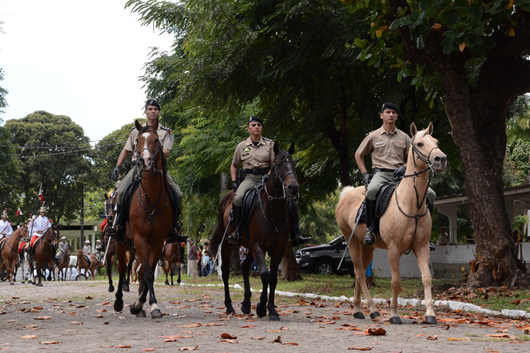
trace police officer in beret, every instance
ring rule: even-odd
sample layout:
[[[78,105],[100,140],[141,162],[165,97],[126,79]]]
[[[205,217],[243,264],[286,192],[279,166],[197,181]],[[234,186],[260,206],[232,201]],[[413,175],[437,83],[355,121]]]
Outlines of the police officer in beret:
[[[411,139],[406,133],[396,127],[395,124],[398,117],[398,108],[394,103],[388,102],[383,104],[379,115],[384,124],[380,128],[369,133],[364,139],[358,148],[355,153],[355,159],[362,175],[363,181],[366,187],[366,201],[367,231],[364,243],[369,246],[374,246],[376,241],[374,231],[376,197],[380,189],[385,185],[390,184],[393,180],[394,171],[399,168],[405,165],[411,144]],[[365,165],[364,158],[367,154],[371,154],[373,175],[369,174]],[[436,196],[433,190],[429,188],[427,192],[428,203],[432,208]]]
[[[112,173],[111,178],[113,181],[117,181],[120,173],[120,169],[130,153],[134,152],[132,159],[133,166],[124,178],[119,183],[117,189],[118,194],[116,214],[113,227],[107,227],[108,234],[115,237],[118,242],[123,242],[125,233],[125,220],[123,209],[123,200],[124,194],[128,187],[133,183],[136,176],[140,174],[139,167],[136,162],[138,156],[136,152],[136,147],[138,130],[133,128],[122,151],[118,159],[117,164]],[[141,126],[148,125],[157,131],[158,136],[165,158],[169,157],[174,142],[171,129],[160,124],[159,119],[161,108],[158,102],[153,99],[148,99],[145,104],[145,114],[148,121]],[[181,208],[183,195],[179,187],[167,172],[167,181],[174,194],[174,198],[177,204],[173,206],[173,222],[170,233],[166,239],[167,242],[181,242],[186,240],[188,237],[177,234],[176,229]]]
[[[250,137],[239,143],[235,150],[230,170],[233,188],[235,195],[232,212],[234,225],[234,232],[227,237],[228,242],[234,244],[239,244],[240,239],[239,232],[241,223],[244,193],[262,180],[263,175],[268,174],[274,158],[274,142],[267,138],[262,137],[263,122],[258,116],[253,116],[248,119],[247,127]],[[294,210],[290,210],[292,227],[291,232],[291,240],[293,245],[297,245],[311,239],[309,238],[301,238],[298,226],[298,211],[294,202],[291,203]],[[237,179],[237,172],[242,163],[245,174],[244,180],[238,186]]]

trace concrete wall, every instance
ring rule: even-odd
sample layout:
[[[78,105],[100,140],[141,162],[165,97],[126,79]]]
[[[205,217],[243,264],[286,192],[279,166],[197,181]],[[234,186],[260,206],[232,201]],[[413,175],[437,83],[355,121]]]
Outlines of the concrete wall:
[[[458,245],[436,246],[436,250],[430,252],[430,261],[431,273],[434,278],[449,278],[462,279],[461,268],[464,267],[469,271],[469,262],[475,257],[476,249],[476,244],[469,244],[467,245]],[[374,263],[373,268],[375,276],[380,277],[391,277],[390,269],[387,250],[376,249],[374,255]],[[400,273],[401,277],[412,278],[420,278],[421,274],[418,268],[414,254],[412,252],[408,255],[403,255],[400,260]],[[530,243],[522,243],[522,254],[523,258],[530,262]],[[530,269],[530,263],[526,267]]]

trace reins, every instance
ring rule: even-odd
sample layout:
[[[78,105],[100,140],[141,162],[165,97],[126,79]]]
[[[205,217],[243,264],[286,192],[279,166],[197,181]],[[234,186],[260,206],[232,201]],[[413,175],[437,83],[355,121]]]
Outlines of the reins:
[[[431,179],[431,174],[428,175],[428,179],[425,190],[422,198],[420,202],[419,198],[419,194],[416,185],[416,178],[422,174],[429,171],[429,170],[434,171],[430,159],[432,152],[436,149],[440,148],[436,146],[431,149],[427,155],[418,150],[413,137],[412,144],[412,153],[414,165],[417,168],[416,159],[419,159],[427,165],[428,167],[418,172],[414,171],[412,174],[404,175],[403,174],[403,178],[413,177],[413,185],[415,192],[416,198],[417,210],[418,212],[426,201],[427,192]],[[399,203],[397,192],[398,188],[396,188],[394,193],[396,204],[400,212],[405,216],[409,218],[413,218],[415,221],[415,226],[413,238],[410,248],[404,254],[408,255],[412,251],[415,240],[417,235],[417,231],[419,219],[425,216],[429,212],[427,206],[424,213],[420,214],[417,212],[412,215],[410,215],[404,212]]]

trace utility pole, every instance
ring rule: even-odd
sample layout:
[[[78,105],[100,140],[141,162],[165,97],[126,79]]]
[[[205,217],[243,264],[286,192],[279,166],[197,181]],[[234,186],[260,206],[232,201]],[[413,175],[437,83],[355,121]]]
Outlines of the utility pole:
[[[84,183],[82,183],[81,189],[82,193],[81,198],[81,206],[80,225],[80,235],[81,233],[80,240],[80,245],[79,249],[82,249],[84,245]]]

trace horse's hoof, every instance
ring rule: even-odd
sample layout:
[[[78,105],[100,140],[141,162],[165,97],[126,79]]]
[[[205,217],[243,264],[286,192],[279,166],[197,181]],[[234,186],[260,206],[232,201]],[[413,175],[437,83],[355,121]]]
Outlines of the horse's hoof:
[[[371,319],[375,319],[377,317],[381,316],[379,312],[372,312],[374,313],[370,313],[370,317]]]
[[[12,283],[11,281],[10,285],[14,285],[13,281]]]
[[[41,287],[44,285],[42,283],[38,283],[38,284],[35,285]]]
[[[151,315],[152,319],[158,319],[163,317],[163,315],[159,309],[154,309],[156,310],[151,311]]]
[[[146,317],[146,315],[145,310],[141,310],[135,315],[138,317],[142,317],[140,318],[145,317]]]
[[[108,292],[112,293],[114,290],[114,286],[109,286],[108,291]]]
[[[177,282],[179,285],[181,283],[181,279],[178,279]]]
[[[437,324],[437,320],[435,316],[426,316],[424,322],[428,324]]]
[[[243,302],[241,306],[241,310],[244,314],[248,314],[247,315],[251,313],[251,307],[250,303],[247,303]]]
[[[20,282],[23,284],[26,282],[24,281]]]
[[[353,315],[354,318],[359,319],[365,319],[365,317],[363,313],[361,312],[355,312]]]
[[[125,285],[125,283],[122,288],[123,291],[128,292],[130,291],[129,285]]]
[[[391,317],[390,319],[390,323],[393,324],[402,324],[402,321],[400,317]]]
[[[114,304],[114,310],[117,312],[121,312],[123,309],[123,300],[119,299],[117,299]]]
[[[130,308],[130,310],[131,314],[135,315],[139,314],[140,311],[143,310],[142,307],[138,308],[139,309],[135,308],[135,304],[137,303],[133,303],[133,304]]]
[[[273,314],[270,314],[269,312],[269,320],[272,321],[280,321],[279,315],[277,313]]]
[[[165,285],[169,285],[169,283],[166,279],[165,284]]]
[[[260,303],[258,303],[256,308],[256,312],[258,316],[258,317],[262,318],[262,317],[266,316],[266,307]]]
[[[226,315],[230,316],[231,315],[235,315],[235,309],[234,311],[233,307],[227,307],[226,311]]]

